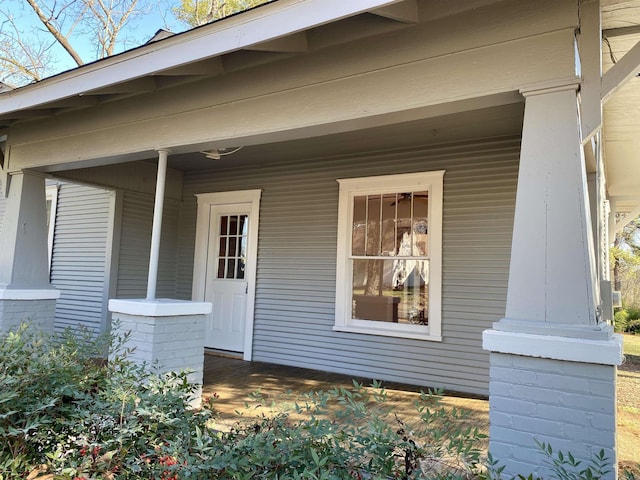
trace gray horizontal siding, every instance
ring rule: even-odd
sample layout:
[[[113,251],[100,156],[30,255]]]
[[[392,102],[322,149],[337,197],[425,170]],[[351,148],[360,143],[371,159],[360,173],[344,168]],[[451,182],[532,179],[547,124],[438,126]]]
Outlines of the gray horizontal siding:
[[[193,195],[197,193],[262,188],[259,237],[253,360],[345,373],[353,375],[482,394],[488,394],[488,355],[481,347],[481,332],[504,315],[519,151],[517,141],[506,140],[414,151],[266,164],[239,169],[202,171],[186,174],[179,250],[178,291],[181,298],[190,298],[196,209]],[[444,169],[443,268],[443,342],[434,342],[332,331],[334,312],[338,185],[335,179],[434,170]]]
[[[64,183],[59,186],[55,223],[54,240],[50,272],[51,284],[61,291],[61,296],[56,305],[55,320],[55,330],[60,331],[66,328],[82,326],[94,332],[100,332],[104,327],[106,308],[104,303],[105,291],[109,286],[105,277],[107,257],[108,240],[111,224],[111,192],[82,185]]]
[[[119,250],[119,263],[117,281],[116,298],[145,298],[147,286],[151,237],[153,219],[154,197],[148,194],[125,191],[123,197],[123,203],[121,217],[121,228]],[[163,211],[163,216],[156,296],[160,298],[174,298],[176,294],[176,258],[179,224],[180,201],[165,199]]]

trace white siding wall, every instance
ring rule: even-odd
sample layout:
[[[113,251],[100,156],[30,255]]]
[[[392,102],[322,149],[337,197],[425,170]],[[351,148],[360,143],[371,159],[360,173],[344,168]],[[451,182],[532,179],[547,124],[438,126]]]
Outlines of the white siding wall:
[[[263,189],[260,218],[254,341],[254,360],[340,372],[366,377],[430,386],[441,386],[453,390],[482,394],[488,394],[489,355],[481,348],[481,332],[504,315],[519,149],[518,141],[497,142],[368,156],[311,160],[287,163],[268,163],[243,169],[196,172],[185,175],[178,293],[181,298],[190,298],[195,221],[195,193],[259,188]],[[334,313],[338,178],[403,173],[446,169],[444,181],[443,270],[443,342],[431,342],[333,331]]]
[[[106,315],[104,302],[105,290],[109,287],[106,277],[108,256],[107,251],[110,230],[112,195],[109,191],[76,184],[62,183],[59,187],[50,275],[52,285],[61,291],[61,296],[56,305],[55,322],[55,331],[61,331],[68,327],[81,325],[95,332],[101,331],[105,326]]]

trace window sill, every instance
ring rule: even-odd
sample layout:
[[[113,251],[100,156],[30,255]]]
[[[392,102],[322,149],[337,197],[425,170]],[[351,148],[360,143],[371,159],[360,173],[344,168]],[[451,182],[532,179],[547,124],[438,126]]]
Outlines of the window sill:
[[[347,325],[342,326],[334,326],[332,331],[354,333],[393,337],[428,341],[441,342],[443,338],[440,336],[435,336],[425,333],[412,332],[395,328],[391,329]]]

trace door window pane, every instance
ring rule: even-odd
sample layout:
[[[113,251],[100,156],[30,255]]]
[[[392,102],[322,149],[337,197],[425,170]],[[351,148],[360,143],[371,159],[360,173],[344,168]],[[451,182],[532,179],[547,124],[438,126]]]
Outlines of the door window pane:
[[[222,215],[220,218],[220,228],[218,258],[218,264],[216,277],[222,279],[245,279],[245,273],[246,256],[248,225],[248,215]]]

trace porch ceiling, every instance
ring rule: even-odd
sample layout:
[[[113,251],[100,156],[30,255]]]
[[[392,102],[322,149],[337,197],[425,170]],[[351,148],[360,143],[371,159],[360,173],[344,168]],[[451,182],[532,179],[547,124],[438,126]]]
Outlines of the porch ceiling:
[[[628,212],[640,205],[640,78],[637,75],[616,91],[603,107],[603,143],[608,192],[618,212]],[[636,0],[602,0],[602,23],[603,33],[602,60],[603,72],[607,71],[635,45],[640,41],[640,3]]]

